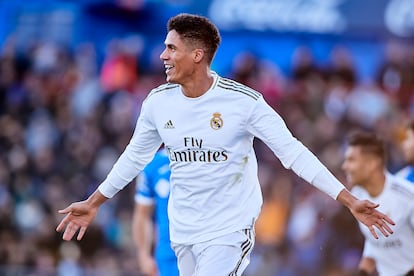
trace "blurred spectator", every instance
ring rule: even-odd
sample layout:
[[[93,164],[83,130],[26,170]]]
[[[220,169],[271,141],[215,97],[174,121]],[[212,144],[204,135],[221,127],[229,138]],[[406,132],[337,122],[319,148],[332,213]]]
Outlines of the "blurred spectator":
[[[284,84],[283,76],[277,66],[273,63],[267,60],[260,60],[253,52],[247,51],[243,51],[236,55],[236,56],[233,60],[231,71],[229,77],[254,89],[261,92],[268,103],[274,107],[277,105],[281,95]]]
[[[295,49],[291,64],[292,72],[291,81],[287,89],[288,93],[287,97],[292,101],[300,105],[300,108],[304,110],[306,117],[312,120],[318,116],[323,108],[323,100],[327,84],[324,72],[316,61],[311,50],[305,46],[300,46]]]
[[[369,129],[374,129],[376,124],[383,118],[387,116],[391,111],[391,107],[387,97],[382,90],[378,89],[375,85],[360,85],[351,92],[347,98],[347,116],[349,120],[353,121],[359,125]]]
[[[413,183],[414,183],[414,119],[413,119],[408,122],[407,123],[405,131],[405,137],[402,143],[402,151],[406,165],[404,168],[400,169],[397,173],[397,175],[402,177],[408,180]]]
[[[102,66],[101,79],[104,91],[111,93],[118,91],[124,91],[133,92],[138,78],[138,66],[137,61],[142,49],[142,39],[136,35],[132,37],[129,37],[122,40],[114,39],[109,42],[105,59]]]
[[[387,45],[384,60],[378,71],[377,81],[380,86],[400,108],[404,109],[408,108],[412,99],[414,84],[412,69],[412,58],[410,59],[408,50],[406,46],[395,41],[390,41]]]
[[[328,85],[324,102],[324,110],[329,118],[334,121],[342,121],[346,115],[347,109],[347,104],[348,96],[355,87],[357,83],[357,77],[351,54],[345,47],[337,46],[331,51],[331,63],[327,69]]]

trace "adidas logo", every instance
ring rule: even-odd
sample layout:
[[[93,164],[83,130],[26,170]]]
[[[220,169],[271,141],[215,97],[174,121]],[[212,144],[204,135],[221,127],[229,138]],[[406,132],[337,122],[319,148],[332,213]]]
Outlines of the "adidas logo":
[[[167,129],[174,129],[175,128],[171,120],[169,120],[165,123],[164,128]]]

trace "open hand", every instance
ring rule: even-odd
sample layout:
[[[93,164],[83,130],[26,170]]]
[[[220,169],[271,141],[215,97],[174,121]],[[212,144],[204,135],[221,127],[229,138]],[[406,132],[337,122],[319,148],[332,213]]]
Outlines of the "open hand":
[[[87,228],[96,215],[98,208],[92,207],[85,201],[73,203],[66,208],[58,211],[60,213],[66,215],[57,227],[56,231],[60,232],[64,230],[63,239],[67,241],[71,240],[78,230],[77,240],[81,240],[85,233]]]
[[[358,200],[351,206],[350,210],[356,219],[362,223],[367,226],[373,236],[377,239],[379,238],[374,228],[374,226],[386,237],[393,233],[392,228],[391,230],[390,225],[395,225],[394,221],[386,215],[382,213],[376,209],[379,205],[371,202],[367,200]]]

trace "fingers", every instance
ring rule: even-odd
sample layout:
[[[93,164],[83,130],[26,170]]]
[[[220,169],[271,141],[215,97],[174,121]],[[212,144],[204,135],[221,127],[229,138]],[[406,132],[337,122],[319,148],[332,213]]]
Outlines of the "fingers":
[[[383,224],[380,224],[378,223],[374,225],[381,231],[381,233],[386,237],[390,236],[389,235],[389,234],[386,230]]]
[[[368,205],[370,205],[367,207],[372,208],[374,209],[380,206],[379,205],[378,203],[374,203],[370,201],[368,201]]]
[[[388,232],[392,234],[393,232],[389,226],[390,225],[395,225],[395,223],[391,218],[379,211],[375,210],[376,216],[378,221],[382,227],[385,227]]]
[[[383,236],[387,237],[391,234],[394,232],[389,228],[389,226],[384,224],[383,225],[375,224],[375,226],[383,235]],[[376,232],[374,236],[377,240],[378,239],[378,235],[376,235]],[[370,229],[371,233],[374,233],[371,231]],[[373,226],[372,228],[374,229]],[[375,233],[375,230],[374,231]]]
[[[373,211],[371,214],[372,219],[371,222],[367,224],[369,230],[375,239],[378,239],[379,237],[377,233],[375,228],[376,228],[381,232],[384,237],[388,237],[391,234],[393,234],[393,231],[390,226],[395,225],[394,221],[384,214],[374,209],[371,210]],[[374,208],[378,207],[378,204],[373,204],[373,205],[377,206]],[[370,201],[369,204],[372,204]]]
[[[77,240],[81,240],[83,237],[86,231],[87,227],[81,227],[77,237]]]
[[[379,238],[373,226],[369,226],[369,228],[368,226],[369,230],[376,240],[377,239]]]
[[[361,209],[364,214],[371,218],[364,223],[366,225],[371,233],[375,239],[378,239],[379,237],[377,233],[375,228],[376,228],[381,232],[384,237],[388,237],[391,234],[393,234],[393,231],[390,226],[395,225],[395,222],[386,215],[376,209],[379,205],[378,203],[374,203],[370,201],[366,200],[363,205],[365,207]]]
[[[59,210],[58,209],[58,213],[62,214],[66,214],[71,212],[72,210],[72,209],[71,205],[63,209]]]
[[[387,237],[391,234],[393,234],[393,231],[390,226],[389,226],[385,216],[380,218],[370,227],[369,228],[370,231],[377,240],[379,238],[375,231],[374,226],[383,234],[383,236]],[[392,219],[391,222],[393,222]]]
[[[64,219],[62,219],[62,220],[58,226],[57,226],[56,230],[57,232],[61,232],[65,227],[68,223],[69,217],[69,213],[67,216],[66,215]]]
[[[386,236],[389,234],[393,234],[393,230],[390,227],[390,225],[395,225],[395,222],[385,215],[380,212],[378,212],[378,221],[376,224],[376,225],[381,232]],[[384,234],[385,231],[387,234],[387,235]]]
[[[80,203],[74,203],[65,208],[57,211],[62,214],[66,214],[66,215],[59,224],[56,228],[56,232],[60,232],[64,231],[62,239],[67,241],[71,240],[77,234],[76,240],[81,240],[85,234],[87,228],[89,223],[89,213],[83,209]],[[91,214],[94,215],[94,213]]]
[[[71,220],[71,213],[68,213],[62,220],[59,224],[56,229],[57,232],[60,232],[64,230],[63,239],[67,241],[71,240],[78,230],[79,228],[80,230],[78,234],[77,239],[77,240],[81,240],[85,233],[87,227],[81,227],[77,224],[72,221]],[[66,212],[67,207],[66,209],[58,211],[61,212]]]
[[[384,220],[389,224],[394,225],[395,225],[395,223],[392,219],[385,215],[381,218]]]
[[[64,232],[63,236],[63,240],[69,241],[72,240],[72,239],[78,230],[79,229],[80,229],[78,234],[77,236],[77,240],[81,240],[83,237],[86,231],[87,227],[81,227],[78,225],[72,222],[67,223],[65,219],[57,226],[56,231],[60,232],[65,228],[66,224],[67,224],[67,226]]]
[[[384,223],[383,221],[382,227],[386,229],[385,230],[390,234],[393,234],[393,230],[391,228],[388,224],[388,221],[384,219],[382,219],[386,221]],[[391,219],[392,224],[391,222],[391,225],[395,225],[395,224]]]
[[[79,228],[79,226],[73,223],[69,223],[64,232],[63,236],[63,240],[70,241],[76,233]],[[79,241],[79,238],[78,239]]]

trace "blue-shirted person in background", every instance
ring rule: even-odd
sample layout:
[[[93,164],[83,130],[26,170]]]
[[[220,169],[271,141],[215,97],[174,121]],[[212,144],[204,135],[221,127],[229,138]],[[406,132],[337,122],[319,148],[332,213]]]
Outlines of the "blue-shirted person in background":
[[[136,184],[135,205],[132,227],[132,231],[135,244],[137,248],[138,263],[142,274],[146,276],[178,276],[177,260],[175,254],[170,245],[169,226],[167,211],[168,200],[170,191],[170,175],[169,160],[165,150],[161,148],[157,153],[154,158],[138,176]]]

